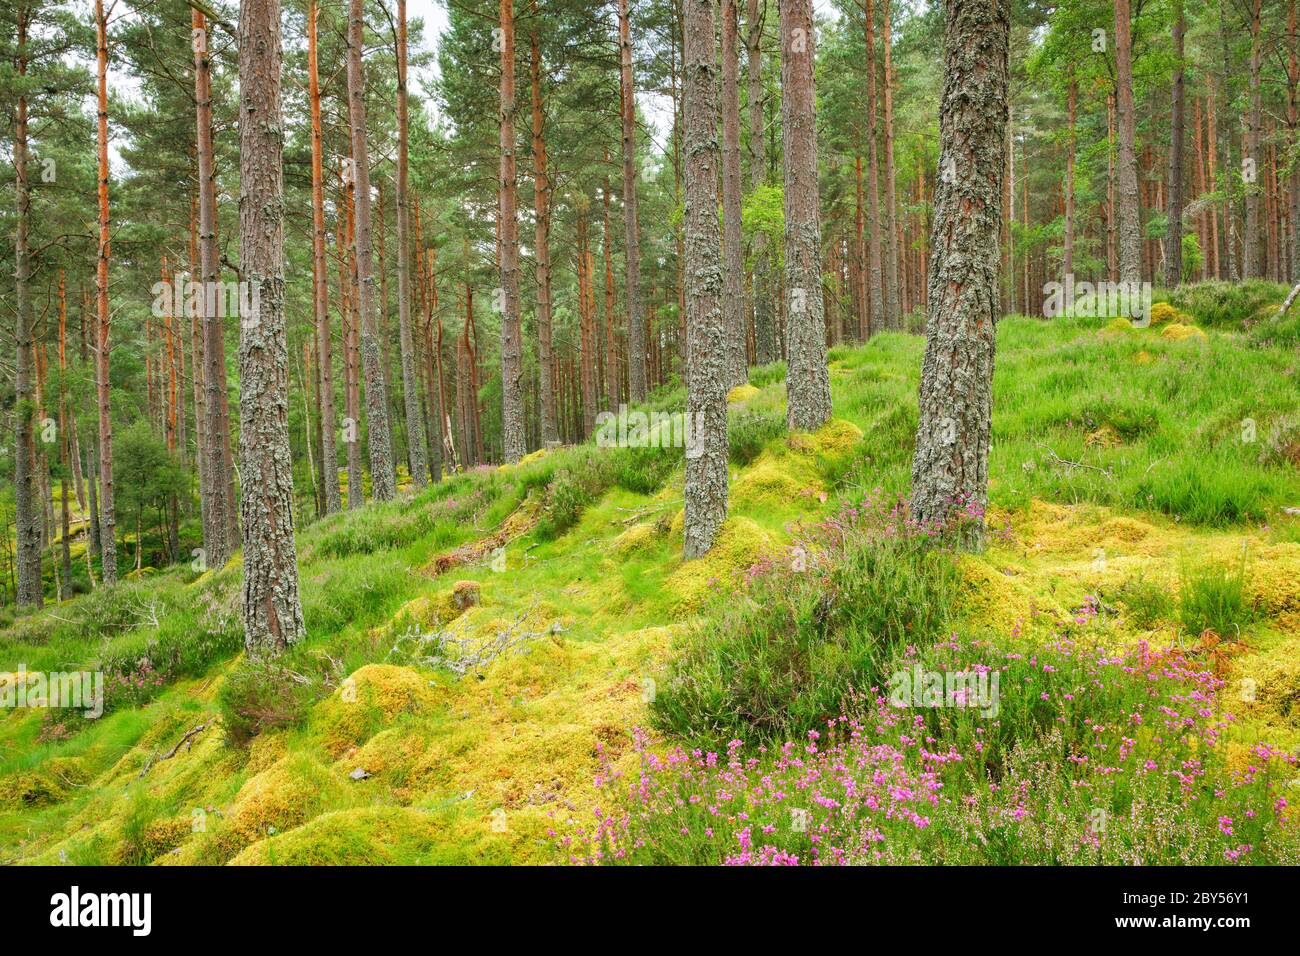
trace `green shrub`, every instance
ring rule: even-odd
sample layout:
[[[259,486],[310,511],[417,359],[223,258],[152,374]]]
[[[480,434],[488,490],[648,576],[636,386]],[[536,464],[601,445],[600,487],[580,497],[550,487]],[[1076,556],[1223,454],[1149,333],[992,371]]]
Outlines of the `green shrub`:
[[[1246,554],[1244,550],[1241,559],[1235,566],[1211,561],[1196,563],[1184,558],[1180,570],[1179,618],[1185,632],[1191,635],[1199,635],[1208,629],[1226,640],[1240,638],[1242,630],[1254,621],[1257,616],[1245,595]]]
[[[1106,596],[1122,604],[1132,625],[1141,629],[1149,629],[1164,621],[1172,619],[1176,609],[1169,582],[1159,582],[1147,579],[1143,573],[1126,581]]]
[[[703,622],[687,635],[651,707],[655,725],[680,737],[719,746],[736,737],[751,743],[796,738],[837,714],[872,687],[883,687],[890,662],[907,646],[925,646],[946,632],[960,577],[953,556],[931,538],[908,530],[899,509],[871,503],[846,510],[831,524],[836,530],[823,540],[805,542],[786,562],[769,561],[748,573],[742,592],[720,595]]]
[[[1168,301],[1175,307],[1194,316],[1198,324],[1242,330],[1270,316],[1278,308],[1288,292],[1286,286],[1260,279],[1253,279],[1235,283],[1214,281],[1183,285],[1169,293]]]
[[[229,672],[219,692],[218,699],[228,740],[241,746],[263,732],[296,726],[305,719],[310,707],[319,697],[320,686],[318,682],[295,672],[286,664],[280,661],[245,658]]]

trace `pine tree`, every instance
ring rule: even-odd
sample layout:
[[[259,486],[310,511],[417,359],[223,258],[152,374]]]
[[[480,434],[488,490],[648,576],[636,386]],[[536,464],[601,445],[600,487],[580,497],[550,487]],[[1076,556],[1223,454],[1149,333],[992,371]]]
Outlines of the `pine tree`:
[[[913,518],[929,526],[945,526],[958,509],[981,515],[986,502],[996,324],[999,313],[998,238],[1001,225],[1008,114],[1010,0],[948,0],[944,36],[945,71],[940,110],[940,166],[953,172],[936,183],[929,278],[927,335],[920,390],[920,413],[912,475]]]

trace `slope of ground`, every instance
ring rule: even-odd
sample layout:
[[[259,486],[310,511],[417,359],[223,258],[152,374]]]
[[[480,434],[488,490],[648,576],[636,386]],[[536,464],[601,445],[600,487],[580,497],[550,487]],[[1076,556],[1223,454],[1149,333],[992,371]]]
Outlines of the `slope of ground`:
[[[782,369],[756,369],[751,390],[733,395],[733,509],[716,550],[696,563],[681,562],[681,451],[566,449],[506,468],[461,475],[415,497],[332,517],[302,529],[300,551],[308,639],[273,677],[274,694],[253,693],[262,676],[238,652],[238,563],[199,576],[180,568],[78,599],[0,631],[0,665],[12,671],[102,670],[108,711],[93,721],[52,710],[15,709],[0,717],[0,858],[13,862],[136,863],[544,862],[559,859],[551,831],[583,826],[597,800],[596,776],[635,768],[634,728],[649,725],[648,706],[680,635],[706,607],[709,594],[764,557],[785,558],[800,527],[816,523],[854,489],[905,490],[916,421],[915,398],[921,339],[882,334],[865,347],[832,352],[835,421],[813,437],[781,435]],[[1300,530],[1286,509],[1300,507],[1294,354],[1219,332],[1173,340],[1156,330],[1110,329],[1105,321],[1011,319],[999,331],[988,550],[963,559],[962,616],[982,626],[1011,631],[1040,612],[1065,615],[1092,599],[1111,608],[1105,627],[1116,641],[1199,641],[1175,603],[1153,606],[1136,595],[1197,589],[1198,569],[1241,562],[1249,625],[1222,655],[1222,672],[1243,688],[1232,740],[1242,750],[1262,740],[1293,749],[1300,740]]]

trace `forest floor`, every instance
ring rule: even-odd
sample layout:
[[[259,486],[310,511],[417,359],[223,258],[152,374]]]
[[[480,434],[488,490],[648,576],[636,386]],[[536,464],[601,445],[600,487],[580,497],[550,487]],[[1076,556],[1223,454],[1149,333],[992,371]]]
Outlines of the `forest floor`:
[[[298,543],[308,639],[288,657],[276,693],[262,693],[239,647],[239,562],[199,575],[178,567],[23,618],[0,632],[0,666],[16,672],[103,671],[108,708],[96,721],[49,709],[15,707],[0,716],[0,860],[50,864],[564,862],[610,799],[597,778],[635,779],[643,746],[661,754],[676,742],[650,712],[688,633],[708,620],[741,573],[766,559],[786,561],[795,542],[857,496],[906,492],[916,418],[915,397],[923,339],[890,333],[830,354],[835,419],[815,436],[782,435],[783,367],[764,367],[733,395],[731,512],[715,551],[695,563],[681,562],[681,454],[667,469],[639,454],[604,473],[592,446],[531,456],[518,466],[479,470],[395,501],[333,516],[301,528]],[[1199,329],[1195,312],[1141,331],[1108,320],[1007,318],[999,329],[987,549],[956,559],[962,583],[952,610],[953,632],[1000,632],[1051,642],[1035,620],[1080,621],[1096,644],[1186,649],[1216,675],[1221,691],[1206,707],[1234,717],[1220,737],[1225,774],[1257,761],[1259,743],[1292,754],[1300,743],[1300,423],[1296,417],[1297,350],[1217,322]],[[1200,628],[1187,602],[1213,575],[1242,613],[1228,635]],[[681,391],[658,397],[663,408],[680,407]]]

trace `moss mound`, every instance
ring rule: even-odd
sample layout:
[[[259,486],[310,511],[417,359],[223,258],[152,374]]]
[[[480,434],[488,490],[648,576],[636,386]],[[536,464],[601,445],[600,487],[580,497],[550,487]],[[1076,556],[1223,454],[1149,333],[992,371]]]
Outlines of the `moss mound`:
[[[1177,322],[1173,322],[1163,327],[1160,334],[1162,338],[1172,341],[1185,341],[1189,339],[1205,340],[1207,336],[1202,330],[1194,326]]]

